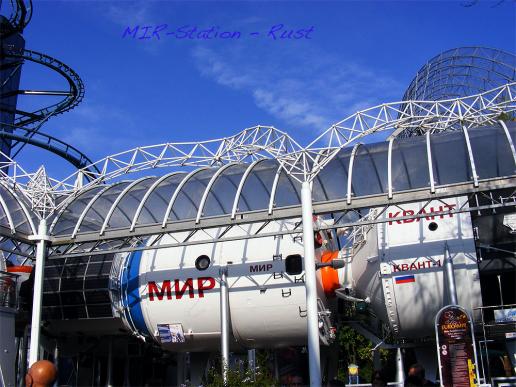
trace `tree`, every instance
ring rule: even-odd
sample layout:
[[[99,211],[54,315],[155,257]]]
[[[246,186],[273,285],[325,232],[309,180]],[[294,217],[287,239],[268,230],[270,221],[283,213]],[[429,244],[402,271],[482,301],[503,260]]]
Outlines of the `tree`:
[[[340,347],[339,362],[341,365],[339,369],[338,379],[347,383],[348,377],[348,371],[347,366],[352,363],[359,365],[359,375],[362,381],[370,382],[373,370],[373,343],[361,335],[348,325],[342,325],[339,330],[338,337],[338,342]],[[386,361],[389,355],[389,350],[380,349],[380,355],[382,362]]]
[[[269,371],[268,362],[268,354],[264,351],[257,351],[256,355],[257,357],[256,361],[257,365],[255,374],[253,377],[253,372],[249,369],[247,361],[242,361],[234,367],[229,367],[227,374],[228,381],[226,386],[235,387],[255,386],[258,387],[273,387],[278,386],[278,382],[273,377]],[[225,387],[223,381],[221,369],[221,360],[219,357],[210,368],[208,372],[206,387]]]

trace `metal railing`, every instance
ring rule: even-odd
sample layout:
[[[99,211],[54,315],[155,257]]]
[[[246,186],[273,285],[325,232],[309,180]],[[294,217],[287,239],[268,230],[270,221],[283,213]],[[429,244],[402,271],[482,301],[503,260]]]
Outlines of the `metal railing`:
[[[485,306],[473,308],[475,310],[479,310],[481,314],[481,321],[476,323],[482,324],[480,326],[485,332],[489,337],[489,329],[492,328],[499,327],[516,328],[516,321],[509,320],[505,321],[497,321],[495,314],[495,311],[508,310],[512,309],[516,309],[516,304],[502,304],[498,305]]]
[[[473,308],[474,311],[479,311],[481,315],[481,320],[474,323],[476,330],[482,332],[483,340],[479,340],[481,371],[481,380],[488,381],[491,367],[488,352],[488,343],[507,339],[505,333],[516,331],[516,322],[512,321],[496,321],[495,310],[499,310],[512,309],[516,308],[516,304],[500,304],[498,305],[492,305]],[[493,383],[500,378],[491,378]]]

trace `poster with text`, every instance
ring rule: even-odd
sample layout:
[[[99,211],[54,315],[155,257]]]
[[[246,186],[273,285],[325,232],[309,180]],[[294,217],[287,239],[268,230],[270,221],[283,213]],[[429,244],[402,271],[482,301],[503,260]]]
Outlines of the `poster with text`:
[[[182,326],[181,324],[158,324],[157,326],[161,344],[162,343],[185,343],[185,338]]]
[[[474,346],[474,340],[471,320],[467,312],[459,306],[453,305],[444,308],[439,311],[436,317],[436,333],[438,356],[439,360],[441,385],[447,387],[468,387],[477,386],[476,354]]]

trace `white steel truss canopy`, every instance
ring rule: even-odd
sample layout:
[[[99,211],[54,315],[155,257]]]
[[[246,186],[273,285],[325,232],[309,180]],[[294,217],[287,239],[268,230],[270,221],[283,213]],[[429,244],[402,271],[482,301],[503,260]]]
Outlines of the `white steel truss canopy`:
[[[323,213],[441,197],[514,185],[516,157],[513,122],[499,122],[497,117],[511,115],[516,109],[516,83],[511,83],[474,96],[442,101],[407,101],[380,105],[357,113],[330,127],[304,149],[285,133],[272,127],[258,126],[247,129],[232,137],[196,143],[171,143],[138,148],[105,158],[94,164],[100,173],[92,173],[86,168],[61,181],[50,179],[42,167],[35,173],[28,173],[10,159],[0,166],[1,196],[0,210],[5,214],[0,219],[0,235],[26,241],[35,233],[35,225],[39,219],[46,219],[53,243],[71,243],[132,236],[136,237],[157,234],[171,230],[191,230],[249,222],[257,222],[296,217],[300,215],[300,182],[307,181],[312,184],[314,211]],[[117,180],[130,172],[139,172],[160,167],[173,167],[173,172],[161,177],[147,177],[132,181]],[[360,143],[369,135],[380,131],[392,133],[387,142],[373,144]],[[396,136],[405,128],[416,128],[427,135],[403,139]],[[18,203],[14,206],[6,204],[14,200]],[[85,176],[91,181],[84,184]]]
[[[416,129],[421,133],[453,130],[493,124],[504,114],[509,115],[516,110],[516,81],[476,95],[454,99],[439,101],[403,101],[379,105],[356,113],[333,125],[323,132],[304,149],[287,134],[273,127],[267,126],[257,126],[246,129],[234,136],[220,139],[198,142],[168,143],[136,148],[106,157],[60,181],[50,179],[46,200],[38,199],[41,203],[55,203],[55,207],[37,211],[37,217],[47,218],[59,209],[60,198],[70,194],[76,194],[86,187],[104,183],[130,173],[157,168],[187,168],[220,166],[230,163],[250,162],[263,158],[275,158],[292,178],[298,182],[311,181],[342,148],[367,140],[367,136],[383,131],[395,136],[406,130]],[[15,186],[32,201],[34,192],[28,188],[29,182],[33,180],[33,174],[27,173],[13,161],[9,161],[9,169],[15,171],[7,174],[0,167],[0,179],[8,181],[10,185]]]
[[[310,180],[326,166],[341,148],[364,141],[366,136],[377,132],[386,131],[390,132],[390,138],[396,137],[402,133],[416,131],[420,134],[459,130],[495,123],[500,116],[512,114],[516,109],[516,81],[482,93],[460,98],[437,101],[406,101],[383,104],[358,112],[333,125],[307,146],[302,154],[288,155],[282,161],[289,172],[300,179]]]
[[[4,182],[0,181],[0,235],[6,236],[17,235],[26,236],[36,234],[35,222],[37,219],[33,214],[30,203],[28,203],[23,196],[19,194]]]
[[[49,233],[54,245],[92,242],[104,239],[139,237],[173,231],[188,231],[205,228],[222,227],[249,222],[267,222],[275,219],[299,217],[301,212],[300,184],[287,173],[276,159],[259,159],[249,163],[231,163],[218,167],[201,167],[188,172],[173,172],[160,177],[145,177],[135,180],[88,186],[65,199],[58,212],[50,219]],[[496,125],[402,139],[393,138],[387,142],[357,145],[341,149],[311,183],[315,213],[341,212],[349,209],[386,205],[403,201],[423,200],[515,185],[516,171],[516,122],[500,123]],[[9,190],[0,185],[0,199],[13,204],[2,206],[5,215],[0,218],[1,230],[28,236],[34,233],[34,224],[24,199],[16,196]]]
[[[92,241],[112,231],[123,230],[133,234],[138,228],[149,228],[149,226],[172,227],[179,222],[189,222],[193,228],[202,226],[211,218],[221,218],[221,225],[227,225],[249,213],[261,213],[263,221],[274,218],[279,209],[296,208],[299,216],[301,203],[300,185],[281,166],[276,159],[262,159],[249,164],[231,163],[219,168],[202,167],[189,173],[174,172],[162,177],[146,177],[133,181],[126,181],[92,187],[70,200],[55,218],[50,228],[50,235],[57,239],[72,239],[89,234]],[[439,188],[465,183],[477,188],[481,181],[516,177],[516,155],[513,150],[516,139],[516,122],[443,134],[369,144],[360,144],[342,149],[312,181],[312,194],[314,205],[335,202],[350,204],[355,199],[382,195],[388,199],[401,192],[421,190],[427,191],[429,196]]]

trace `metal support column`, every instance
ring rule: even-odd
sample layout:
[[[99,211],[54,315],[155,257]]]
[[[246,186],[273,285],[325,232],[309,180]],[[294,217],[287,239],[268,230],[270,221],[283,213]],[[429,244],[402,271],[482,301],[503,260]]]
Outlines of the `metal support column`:
[[[35,272],[35,276],[33,294],[33,301],[31,325],[30,349],[29,358],[29,367],[38,360],[40,339],[41,314],[43,285],[43,278],[46,255],[46,243],[48,239],[46,219],[42,219],[39,224],[38,233],[34,238],[37,242],[36,253]]]
[[[499,274],[497,275],[498,283],[498,287],[500,299],[500,305],[502,306],[502,310],[504,305],[504,304],[502,288],[501,281],[501,275]]]
[[[95,384],[96,386],[100,386],[101,374],[102,370],[102,366],[100,358],[94,357],[94,365],[93,363],[94,371],[94,376]]]
[[[309,182],[303,182],[301,191],[302,207],[303,240],[304,248],[304,256],[305,282],[307,309],[308,339],[309,370],[310,374],[310,386],[321,386],[320,355],[319,336],[317,296],[317,286],[315,266],[314,234],[313,223],[312,198],[310,185]]]
[[[107,387],[113,387],[113,337],[109,337],[108,350],[108,355],[107,374]]]
[[[25,387],[25,376],[27,372],[27,352],[28,346],[27,346],[29,335],[28,330],[29,332],[29,325],[26,325],[24,331],[22,339],[23,340],[20,348],[19,359],[19,369],[18,373],[19,377],[18,383],[18,387]]]
[[[375,370],[379,370],[382,368],[381,359],[380,348],[377,348],[372,350],[373,360],[373,369]]]
[[[404,366],[403,358],[401,348],[397,348],[396,361],[396,381],[398,384],[398,386],[403,386],[405,381]]]
[[[15,377],[17,382],[16,383],[17,386],[21,384],[20,382],[22,378],[22,375],[20,371],[21,365],[21,356],[23,345],[23,337],[18,338],[17,336],[15,339],[15,345],[17,352],[17,356],[15,365],[16,373]]]
[[[248,368],[251,372],[252,376],[252,380],[255,381],[256,379],[256,351],[255,349],[252,349],[248,350]]]
[[[458,305],[456,287],[454,274],[453,261],[447,244],[445,244],[444,259],[444,263],[446,272],[448,288],[448,292],[449,300],[451,305]]]
[[[130,357],[127,357],[124,366],[124,374],[123,387],[129,387],[131,386],[130,375],[130,370],[131,364]]]
[[[54,364],[58,372],[58,374],[55,381],[54,382],[54,387],[58,387],[60,385],[59,380],[59,363],[60,353],[58,344],[57,339],[55,343],[53,358],[54,358]]]
[[[220,320],[221,334],[221,351],[222,369],[222,373],[224,385],[227,385],[227,372],[229,365],[229,318],[228,295],[227,272],[227,267],[220,267],[220,314],[221,322]]]

